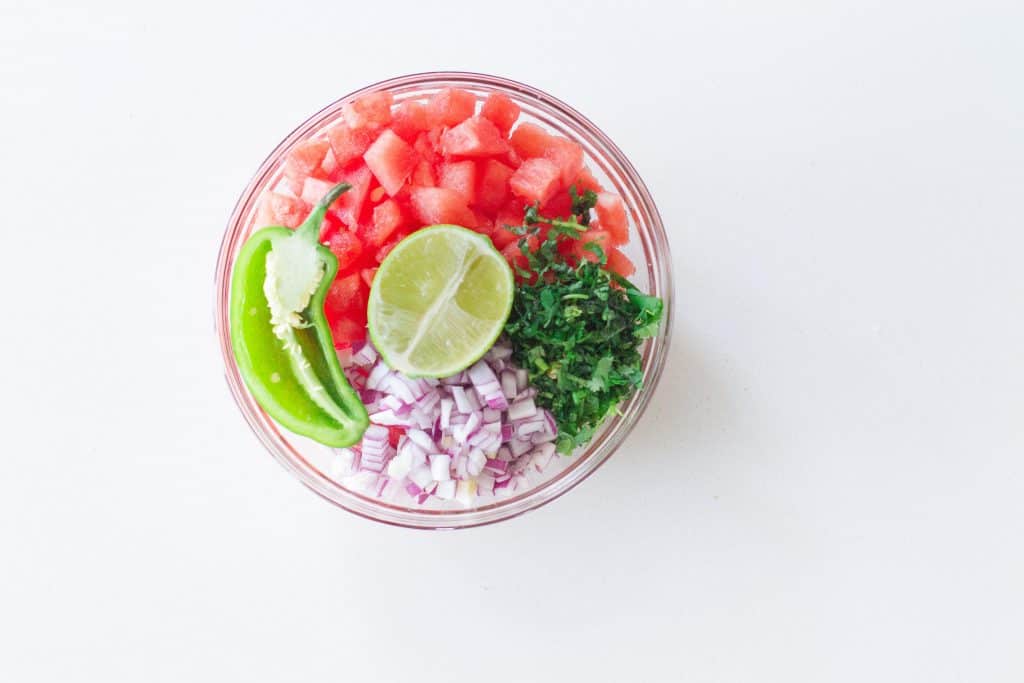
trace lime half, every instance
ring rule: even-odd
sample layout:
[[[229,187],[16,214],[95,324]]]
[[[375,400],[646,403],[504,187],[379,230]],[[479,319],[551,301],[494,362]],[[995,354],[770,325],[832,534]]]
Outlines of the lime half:
[[[513,274],[508,264],[486,236],[454,225],[436,225],[416,232],[400,242],[382,263],[374,278],[368,304],[369,336],[386,363],[392,368],[411,377],[443,377],[457,373],[475,363],[496,341],[510,313],[514,294]]]

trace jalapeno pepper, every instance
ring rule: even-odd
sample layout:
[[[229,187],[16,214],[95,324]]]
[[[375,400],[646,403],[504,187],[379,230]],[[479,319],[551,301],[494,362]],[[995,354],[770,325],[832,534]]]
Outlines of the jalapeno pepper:
[[[328,207],[351,186],[342,182],[331,189],[296,230],[274,226],[255,231],[243,245],[235,262],[231,287],[230,328],[233,350],[241,376],[259,404],[274,419],[288,429],[332,447],[347,447],[359,441],[368,424],[367,410],[342,372],[324,312],[324,299],[337,271],[337,258],[319,242],[320,227]]]

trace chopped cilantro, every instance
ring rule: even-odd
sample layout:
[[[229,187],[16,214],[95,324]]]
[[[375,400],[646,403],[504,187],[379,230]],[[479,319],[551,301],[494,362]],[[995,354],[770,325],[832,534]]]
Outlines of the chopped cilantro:
[[[529,266],[517,269],[520,279],[505,333],[513,344],[515,361],[528,371],[531,384],[537,391],[536,403],[551,411],[559,427],[557,449],[565,455],[589,441],[602,422],[641,385],[642,372],[639,348],[644,338],[656,335],[663,310],[662,300],[639,291],[629,281],[607,270],[604,250],[595,242],[583,246],[597,256],[598,261],[568,259],[557,249],[561,241],[580,237],[597,196],[589,191],[580,196],[570,187],[574,215],[568,220],[542,217],[536,204],[525,210],[523,225],[515,229],[520,236],[519,247]],[[527,236],[541,237],[540,225],[548,227],[545,235],[533,252],[528,247]]]

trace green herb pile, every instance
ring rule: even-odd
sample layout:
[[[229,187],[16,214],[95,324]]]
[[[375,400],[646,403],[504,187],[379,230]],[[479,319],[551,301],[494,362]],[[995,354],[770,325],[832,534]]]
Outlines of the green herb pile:
[[[537,205],[526,208],[523,226],[513,228],[521,235],[519,245],[529,268],[517,268],[520,279],[505,332],[513,345],[516,364],[528,370],[531,385],[537,389],[536,404],[550,410],[559,426],[557,449],[565,454],[588,442],[605,418],[616,411],[618,405],[641,387],[642,373],[639,347],[644,338],[656,335],[663,308],[661,299],[643,294],[627,280],[607,270],[604,250],[594,241],[583,246],[597,256],[597,261],[566,259],[558,250],[560,241],[579,238],[597,198],[591,191],[580,196],[570,187],[574,215],[567,220],[539,216]],[[544,234],[540,226],[547,226],[546,233],[535,250],[529,250],[527,236]]]

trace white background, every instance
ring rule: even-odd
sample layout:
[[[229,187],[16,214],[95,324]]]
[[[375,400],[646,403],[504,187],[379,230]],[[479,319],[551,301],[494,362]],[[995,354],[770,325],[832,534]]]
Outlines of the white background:
[[[1024,674],[1024,10],[1019,2],[907,2],[533,3],[438,2],[106,3],[0,0],[0,170],[3,462],[0,478],[0,681],[928,681],[1021,681]],[[380,78],[439,67],[503,74],[539,86],[580,108],[619,143],[647,181],[671,234],[678,303],[671,360],[646,417],[620,453],[568,497],[517,520],[463,533],[426,533],[383,527],[339,511],[297,485],[260,447],[228,398],[212,331],[214,254],[235,199],[265,155],[293,126],[334,98]]]

